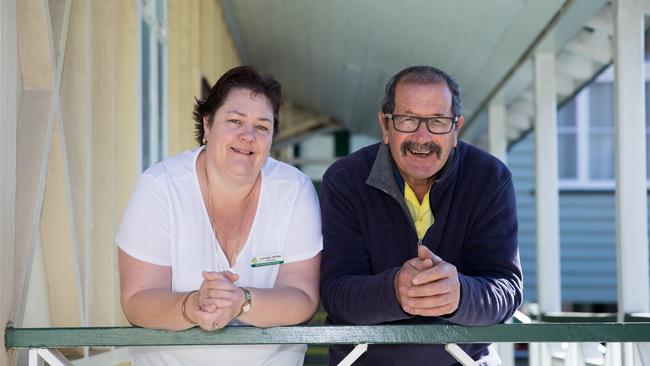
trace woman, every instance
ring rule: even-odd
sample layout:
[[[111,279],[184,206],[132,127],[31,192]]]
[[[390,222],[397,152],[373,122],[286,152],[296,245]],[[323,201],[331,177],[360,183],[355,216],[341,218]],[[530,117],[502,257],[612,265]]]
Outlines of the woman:
[[[134,325],[151,328],[177,330],[198,326],[207,331],[242,323],[263,327],[304,323],[312,317],[319,303],[319,269],[322,244],[319,206],[312,182],[296,169],[268,157],[273,137],[277,133],[279,110],[282,101],[280,85],[271,76],[261,75],[251,67],[243,66],[228,71],[215,84],[206,100],[197,100],[194,115],[198,148],[164,160],[144,172],[127,207],[117,236],[122,308],[128,320]],[[238,346],[178,347],[136,349],[131,359],[135,365],[295,365],[303,362],[306,345],[244,345]]]

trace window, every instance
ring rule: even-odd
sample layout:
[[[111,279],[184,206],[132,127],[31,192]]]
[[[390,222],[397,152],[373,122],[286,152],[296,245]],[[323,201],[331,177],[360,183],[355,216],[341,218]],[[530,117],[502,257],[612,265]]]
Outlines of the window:
[[[140,0],[140,34],[141,78],[140,82],[141,102],[141,122],[142,170],[165,157],[167,149],[167,114],[166,109],[167,95],[166,91],[167,87],[166,72],[167,65],[166,56],[167,47],[166,32],[167,27],[166,0]]]
[[[562,106],[558,111],[558,143],[560,187],[567,189],[613,189],[615,184],[614,102],[613,87],[613,68],[610,66],[591,84],[582,90],[573,98]],[[646,80],[646,142],[649,131],[650,107],[649,84]],[[650,168],[650,151],[646,145],[646,167]]]

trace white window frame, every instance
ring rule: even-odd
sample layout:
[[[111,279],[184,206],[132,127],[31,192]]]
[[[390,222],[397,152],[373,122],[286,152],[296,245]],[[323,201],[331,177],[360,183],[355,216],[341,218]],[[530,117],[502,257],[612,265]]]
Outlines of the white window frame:
[[[166,106],[168,105],[167,58],[167,0],[138,0],[138,7],[139,15],[138,28],[139,32],[138,43],[140,77],[138,81],[139,99],[141,101],[139,111],[139,127],[141,147],[139,151],[140,155],[140,171],[146,169],[145,162],[146,157],[142,146],[145,134],[149,135],[149,148],[147,152],[149,165],[161,160],[168,155],[168,112]],[[148,131],[144,131],[143,111],[145,107],[142,81],[145,72],[149,72],[150,85],[149,90],[149,116]],[[142,57],[142,22],[146,22],[150,29],[149,38],[149,66],[146,70]],[[159,65],[158,55],[159,47],[159,41],[162,46],[162,65]],[[159,6],[161,10],[160,18],[157,12]],[[159,108],[162,101],[163,108]]]
[[[559,178],[559,190],[614,190],[616,185],[615,177],[608,179],[597,180],[589,177],[589,166],[590,162],[589,145],[589,134],[590,130],[589,121],[589,86],[581,90],[575,97],[576,108],[575,109],[576,131],[576,162],[577,178]],[[592,83],[614,83],[614,78],[613,67],[611,64],[607,69],[600,74]],[[645,79],[646,83],[650,82],[650,62],[645,61]],[[615,138],[615,123],[612,127],[612,138]],[[615,101],[612,99],[612,108],[614,108]],[[649,131],[645,131],[647,137]],[[648,181],[648,187],[650,187],[650,181]],[[560,125],[557,130],[561,130]]]

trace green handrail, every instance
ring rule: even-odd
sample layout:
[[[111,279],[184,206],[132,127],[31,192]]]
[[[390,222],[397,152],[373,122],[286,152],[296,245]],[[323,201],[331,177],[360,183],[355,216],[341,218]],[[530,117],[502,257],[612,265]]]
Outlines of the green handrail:
[[[157,330],[133,327],[55,328],[19,328],[7,327],[5,331],[5,345],[6,349],[19,348],[58,348],[92,346],[157,346],[190,345],[257,344],[430,344],[508,342],[522,343],[541,342],[650,342],[650,322],[621,322],[617,323],[549,323],[507,324],[479,327],[470,327],[454,325],[390,325],[368,326],[297,326],[266,328],[259,328],[243,326],[234,326],[210,332],[195,328],[183,331]]]

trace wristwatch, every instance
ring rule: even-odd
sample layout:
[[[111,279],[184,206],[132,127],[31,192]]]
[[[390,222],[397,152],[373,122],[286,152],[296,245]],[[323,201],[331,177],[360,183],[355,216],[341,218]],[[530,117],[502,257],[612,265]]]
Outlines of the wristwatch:
[[[250,291],[246,288],[240,287],[244,293],[245,300],[241,307],[240,311],[237,317],[244,315],[250,311],[252,307],[252,300]]]

